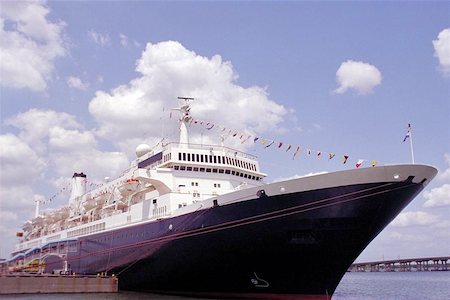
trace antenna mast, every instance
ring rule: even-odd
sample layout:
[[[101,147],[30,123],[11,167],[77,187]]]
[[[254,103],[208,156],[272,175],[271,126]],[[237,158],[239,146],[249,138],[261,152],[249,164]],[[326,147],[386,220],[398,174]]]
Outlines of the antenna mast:
[[[187,148],[189,144],[189,136],[187,126],[189,122],[191,122],[192,118],[190,114],[190,106],[189,102],[194,100],[194,98],[186,97],[178,97],[179,100],[182,100],[183,103],[181,103],[179,108],[173,109],[175,110],[179,110],[180,112],[180,120],[179,118],[180,124],[180,147],[184,147]]]

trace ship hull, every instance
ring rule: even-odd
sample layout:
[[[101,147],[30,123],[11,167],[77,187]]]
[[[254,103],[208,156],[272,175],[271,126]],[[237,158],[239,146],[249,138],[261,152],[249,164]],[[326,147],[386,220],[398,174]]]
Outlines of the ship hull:
[[[190,213],[145,224],[132,226],[111,232],[80,238],[79,251],[70,255],[68,260],[74,272],[92,274],[105,271],[118,275],[120,289],[127,290],[144,291],[205,297],[237,298],[299,299],[331,297],[345,272],[354,260],[379,232],[424,188],[424,183],[434,175],[410,176],[403,180],[362,183],[287,193],[272,194],[270,187],[255,194],[253,198],[225,205],[216,202],[213,206]]]

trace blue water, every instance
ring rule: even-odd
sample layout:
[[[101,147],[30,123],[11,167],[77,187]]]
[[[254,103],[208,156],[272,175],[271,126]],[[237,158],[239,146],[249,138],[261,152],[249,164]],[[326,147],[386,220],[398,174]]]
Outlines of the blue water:
[[[450,299],[450,271],[445,272],[401,272],[359,273],[348,273],[344,276],[331,300],[352,300],[369,299],[397,300]],[[41,300],[54,300],[58,299],[79,300],[86,300],[90,299],[101,300],[135,300],[139,299],[164,300],[190,300],[195,299],[186,297],[157,295],[153,294],[132,292],[120,292],[116,294],[44,294],[28,295],[0,296],[0,299]]]

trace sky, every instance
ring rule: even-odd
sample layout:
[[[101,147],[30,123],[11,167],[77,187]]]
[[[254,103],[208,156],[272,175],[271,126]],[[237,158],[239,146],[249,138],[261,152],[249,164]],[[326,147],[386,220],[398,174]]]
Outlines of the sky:
[[[169,141],[178,141],[177,119],[170,117],[169,110],[178,105],[177,96],[194,97],[191,111],[194,118],[216,126],[210,130],[199,123],[190,126],[191,141],[198,143],[219,143],[222,134],[226,145],[257,155],[268,182],[314,173],[353,169],[358,160],[363,159],[362,167],[370,167],[373,160],[379,165],[412,163],[409,140],[413,141],[415,163],[434,165],[440,173],[363,252],[357,261],[450,255],[450,13],[450,1],[335,1],[169,1],[37,1],[30,2],[1,0],[0,5],[0,237],[0,257],[8,258],[23,223],[34,216],[35,200],[46,201],[40,208],[44,211],[68,205],[67,185],[74,172],[86,172],[91,183],[99,183],[106,177],[117,177],[135,157],[135,147],[143,142],[153,146],[164,137]],[[403,143],[408,124],[412,124],[411,138]],[[341,160],[344,155],[350,157],[345,165]],[[299,145],[300,151],[293,155]]]

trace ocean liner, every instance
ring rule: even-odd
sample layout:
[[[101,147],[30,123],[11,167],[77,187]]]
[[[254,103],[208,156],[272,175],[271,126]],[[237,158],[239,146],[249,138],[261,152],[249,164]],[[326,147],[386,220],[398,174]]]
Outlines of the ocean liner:
[[[180,108],[180,143],[161,143],[153,149],[143,143],[136,148],[137,157],[120,177],[87,191],[85,173],[73,174],[69,206],[39,215],[24,224],[20,240],[12,257],[0,264],[1,272],[31,272],[69,274],[95,274],[107,272],[119,277],[119,289],[218,298],[297,299],[329,299],[349,266],[364,249],[436,175],[437,170],[430,166],[414,164],[381,166],[333,172],[271,183],[264,183],[265,174],[261,172],[256,157],[221,145],[200,145],[189,143],[188,126],[193,120],[190,111],[189,99],[185,98]]]

